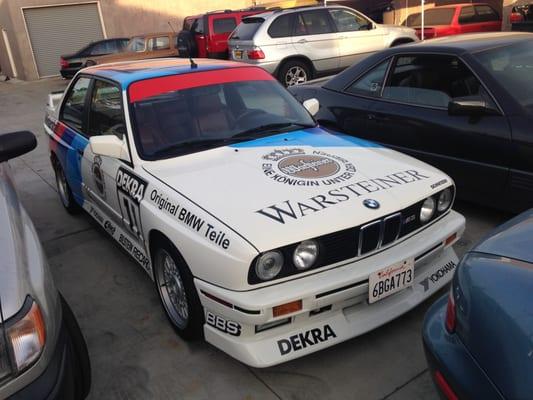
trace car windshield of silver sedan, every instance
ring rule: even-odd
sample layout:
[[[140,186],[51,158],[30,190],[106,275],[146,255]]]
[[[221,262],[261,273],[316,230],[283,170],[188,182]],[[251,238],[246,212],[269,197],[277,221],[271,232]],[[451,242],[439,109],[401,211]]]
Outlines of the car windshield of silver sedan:
[[[514,45],[502,47],[481,52],[475,55],[487,70],[526,110],[528,114],[533,115],[533,43],[529,40],[522,43]]]
[[[134,102],[131,107],[136,144],[140,156],[148,161],[174,157],[271,135],[315,126],[315,122],[302,105],[275,81],[239,81],[191,88],[164,93]]]

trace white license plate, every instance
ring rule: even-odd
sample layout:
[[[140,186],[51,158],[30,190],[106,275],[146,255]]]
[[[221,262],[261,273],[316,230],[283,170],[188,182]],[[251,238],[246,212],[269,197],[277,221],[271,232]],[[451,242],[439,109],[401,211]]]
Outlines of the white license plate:
[[[411,258],[375,272],[369,276],[369,303],[373,303],[402,290],[412,285],[414,278],[414,258]]]
[[[241,50],[234,50],[234,58],[237,59],[242,59],[243,53],[243,51]]]

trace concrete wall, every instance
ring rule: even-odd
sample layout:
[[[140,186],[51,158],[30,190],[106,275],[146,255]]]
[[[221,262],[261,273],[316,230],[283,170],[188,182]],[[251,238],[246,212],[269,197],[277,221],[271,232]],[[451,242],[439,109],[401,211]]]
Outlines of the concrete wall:
[[[249,7],[253,4],[253,0],[99,0],[104,25],[108,37],[121,36],[131,36],[144,33],[170,30],[169,21],[175,30],[181,29],[182,21],[185,16],[221,9]],[[19,79],[30,80],[38,79],[38,76],[25,27],[21,7],[84,3],[93,2],[88,0],[0,0],[0,28],[6,29],[11,45]],[[0,35],[0,63],[3,73],[7,73],[12,76],[5,47]]]

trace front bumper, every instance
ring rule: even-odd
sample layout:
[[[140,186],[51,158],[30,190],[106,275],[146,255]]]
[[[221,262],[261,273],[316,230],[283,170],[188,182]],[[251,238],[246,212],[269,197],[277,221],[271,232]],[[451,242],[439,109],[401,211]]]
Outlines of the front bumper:
[[[426,315],[423,328],[423,340],[426,357],[433,380],[437,370],[441,373],[456,395],[461,399],[480,399],[489,400],[494,399],[503,400],[504,398],[461,341],[457,334],[449,334],[445,328],[445,316],[448,295],[445,295],[432,305]]]
[[[254,367],[265,367],[288,361],[314,352],[368,332],[388,322],[411,309],[433,294],[450,281],[458,259],[452,246],[464,232],[465,220],[460,214],[452,211],[436,222],[410,237],[383,251],[351,263],[301,278],[250,291],[237,292],[221,288],[197,279],[195,283],[209,324],[204,325],[205,337],[207,341],[244,363]],[[415,257],[415,277],[412,286],[373,304],[368,304],[368,278],[370,273],[411,257]],[[276,318],[273,314],[272,307],[298,300],[302,300],[302,310]],[[290,323],[256,333],[256,326],[286,319],[290,317]],[[446,239],[455,233],[456,239],[445,245]]]

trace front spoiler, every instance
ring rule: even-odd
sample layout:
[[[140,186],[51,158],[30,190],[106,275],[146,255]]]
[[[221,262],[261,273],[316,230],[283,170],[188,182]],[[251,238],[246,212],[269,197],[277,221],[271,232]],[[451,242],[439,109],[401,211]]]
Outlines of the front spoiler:
[[[445,245],[446,239],[454,233],[458,234],[455,241],[463,234],[465,221],[461,215],[453,211],[427,229],[384,251],[362,260],[300,279],[245,292],[234,292],[214,286],[200,280],[195,280],[201,301],[206,311],[221,317],[225,321],[240,324],[239,336],[233,336],[219,326],[204,324],[205,337],[207,341],[245,364],[255,367],[268,367],[306,355],[368,332],[388,322],[413,308],[451,281],[458,258],[450,243]],[[415,277],[413,285],[374,304],[368,304],[368,276],[369,272],[411,257],[415,258]],[[290,314],[291,323],[258,333],[254,330],[257,325],[282,319],[288,316],[273,318],[271,307],[302,299],[303,310]],[[330,306],[325,312],[315,313],[311,311]],[[212,296],[225,301],[226,305],[214,300]]]

